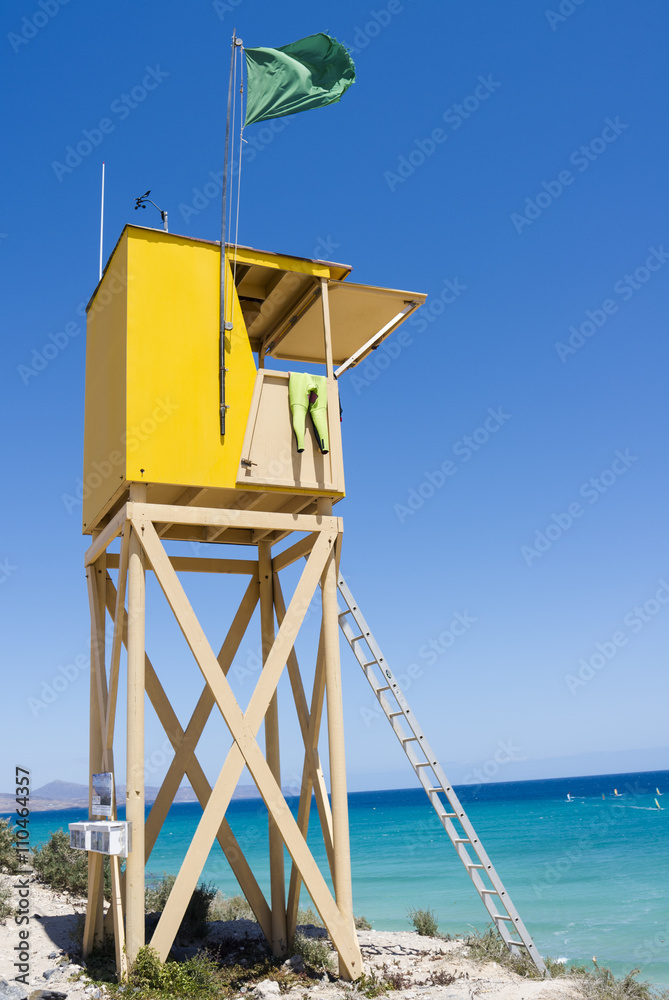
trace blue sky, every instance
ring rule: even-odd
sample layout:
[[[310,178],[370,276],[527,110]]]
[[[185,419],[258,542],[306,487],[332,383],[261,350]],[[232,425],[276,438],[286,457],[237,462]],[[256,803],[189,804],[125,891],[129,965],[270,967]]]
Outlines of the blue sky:
[[[85,4],[80,0],[7,1],[0,16],[6,136],[0,245],[3,275],[5,478],[0,584],[3,625],[5,707],[0,788],[11,788],[13,763],[31,765],[35,785],[57,778],[87,780],[87,605],[79,508],[69,509],[62,496],[75,492],[82,465],[85,334],[81,310],[97,283],[101,160],[107,168],[105,259],[126,222],[161,226],[156,211],[133,212],[134,199],[149,188],[177,233],[216,240],[221,222],[215,177],[221,169],[230,38],[234,27],[248,46],[283,44],[321,30],[352,47],[358,79],[338,105],[247,129],[239,241],[257,247],[351,263],[355,280],[427,292],[429,301],[396,338],[340,381],[347,484],[342,568],[393,668],[409,680],[408,698],[454,780],[470,780],[476,766],[491,780],[669,766],[666,731],[669,564],[666,552],[666,308],[668,283],[666,6],[656,0],[640,5],[592,0],[535,3],[427,2],[284,4],[243,0]],[[372,716],[373,698],[352,656],[343,656],[351,788],[406,786],[413,778],[388,726]],[[149,654],[187,713],[200,691],[200,676],[150,586]],[[220,632],[222,594],[188,581],[197,611]],[[146,732],[151,784],[159,781],[169,758],[158,724],[150,721]],[[220,764],[221,726],[213,726],[200,757],[211,778]],[[242,648],[237,682],[244,701],[252,687],[252,645]],[[299,769],[297,731],[284,761],[288,778]],[[66,678],[48,706],[35,707],[58,676]],[[91,153],[67,156],[84,139]]]

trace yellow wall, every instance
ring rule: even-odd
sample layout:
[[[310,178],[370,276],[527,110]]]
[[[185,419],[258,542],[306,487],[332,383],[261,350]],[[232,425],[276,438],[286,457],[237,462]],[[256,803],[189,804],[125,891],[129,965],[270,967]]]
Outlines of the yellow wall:
[[[101,510],[125,479],[125,431],[126,387],[125,383],[126,351],[125,339],[128,272],[127,267],[128,245],[127,233],[124,233],[89,308],[87,321],[85,411],[83,523],[85,528]]]
[[[141,230],[134,233],[129,245],[129,269],[135,277],[128,303],[128,389],[127,393],[128,459],[127,478],[134,481],[234,488],[236,480],[256,369],[243,320],[235,295],[234,329],[226,338],[226,433],[222,439],[219,432],[219,277],[220,259],[218,247]]]

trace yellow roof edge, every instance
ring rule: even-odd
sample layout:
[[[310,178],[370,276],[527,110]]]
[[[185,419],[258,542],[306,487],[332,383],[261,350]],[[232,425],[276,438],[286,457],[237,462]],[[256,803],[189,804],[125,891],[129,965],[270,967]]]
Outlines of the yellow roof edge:
[[[216,241],[175,233],[166,232],[155,227],[146,227],[126,222],[111,252],[108,257],[100,279],[88,300],[86,310],[87,312],[105,276],[111,261],[121,241],[129,230],[136,230],[156,233],[165,237],[172,237],[177,239],[220,247],[220,240]],[[240,250],[250,251],[269,257],[277,257],[327,266],[331,268],[336,268],[342,271],[342,276],[334,280],[343,280],[353,269],[352,265],[307,257],[303,257],[292,254],[261,250],[247,245],[237,244]],[[236,245],[226,242],[226,250],[233,249]]]

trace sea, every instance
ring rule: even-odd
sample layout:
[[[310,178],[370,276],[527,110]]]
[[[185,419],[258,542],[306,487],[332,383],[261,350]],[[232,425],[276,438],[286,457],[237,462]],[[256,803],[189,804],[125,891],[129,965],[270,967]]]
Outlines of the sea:
[[[542,955],[571,962],[607,966],[618,976],[640,967],[640,978],[659,986],[669,986],[669,770],[462,786],[455,788],[483,845]],[[410,930],[409,908],[432,909],[442,932],[457,935],[487,928],[487,913],[422,789],[418,788],[350,793],[349,804],[354,910],[379,930]],[[260,799],[233,800],[227,818],[269,899],[267,815]],[[148,878],[177,872],[202,811],[198,804],[173,805],[147,866]],[[32,846],[45,842],[52,831],[87,817],[81,809],[32,813],[30,824]],[[204,865],[202,879],[232,896],[240,891],[217,843]],[[327,868],[314,805],[308,841],[323,871]],[[288,800],[295,812],[298,800]],[[303,893],[302,906],[311,904]]]

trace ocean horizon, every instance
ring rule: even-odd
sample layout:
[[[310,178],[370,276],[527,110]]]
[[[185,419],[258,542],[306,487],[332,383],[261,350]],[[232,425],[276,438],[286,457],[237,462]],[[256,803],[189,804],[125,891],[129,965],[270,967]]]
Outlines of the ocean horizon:
[[[669,770],[455,786],[480,839],[542,955],[589,965],[593,959],[620,975],[640,966],[642,978],[663,986],[669,985],[669,903],[666,892],[669,813],[660,797],[669,790]],[[441,932],[459,936],[488,926],[488,915],[421,787],[349,793],[349,804],[354,910],[379,930],[410,930],[407,912],[412,907],[434,910]],[[231,802],[226,816],[263,889],[269,895],[267,813],[260,799],[239,799]],[[179,803],[172,807],[147,865],[147,880],[178,871],[202,811],[198,803]],[[52,831],[87,817],[83,808],[32,813],[30,826],[32,847],[45,842]],[[240,891],[217,843],[204,864],[201,878],[231,896]],[[309,834],[309,845],[324,873],[327,865],[314,804]],[[296,813],[298,799],[290,798],[289,804]],[[303,891],[302,906],[311,902]],[[291,861],[286,853],[287,880]]]

